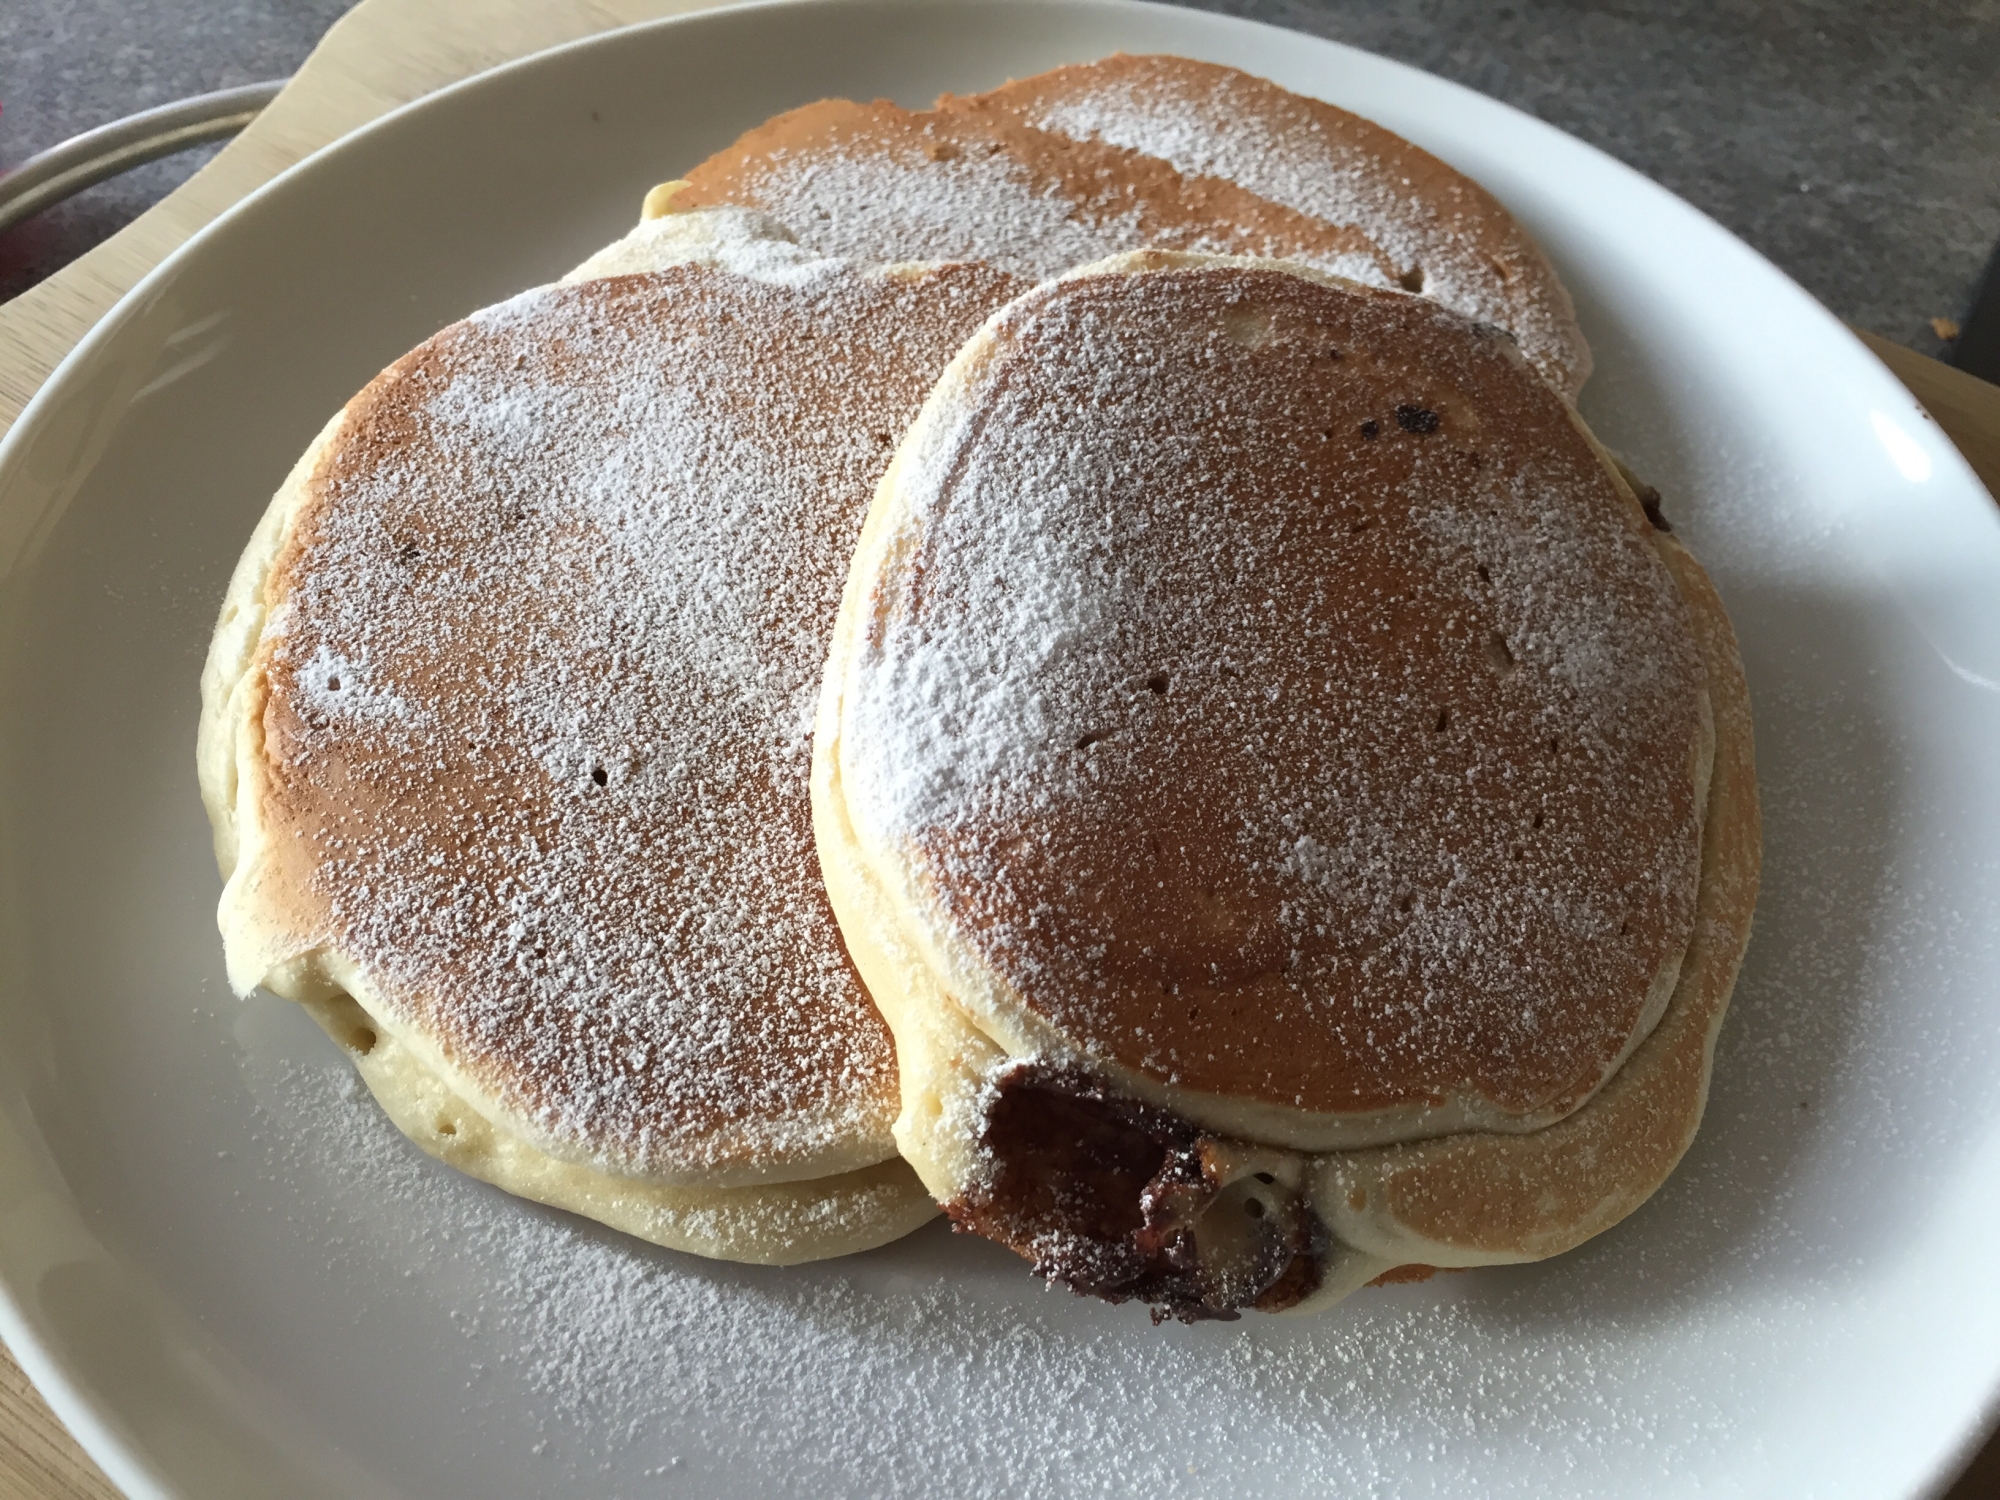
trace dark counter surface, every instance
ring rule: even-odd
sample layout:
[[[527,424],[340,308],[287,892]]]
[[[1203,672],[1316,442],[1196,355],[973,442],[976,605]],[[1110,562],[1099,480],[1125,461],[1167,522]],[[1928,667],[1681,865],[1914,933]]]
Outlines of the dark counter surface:
[[[1843,319],[1930,354],[1944,347],[1931,319],[1961,319],[2000,230],[2000,9],[1986,0],[1755,3],[1751,0],[1531,0],[1504,5],[1468,0],[1203,0],[1203,6],[1326,36],[1411,63],[1511,103],[1619,157],[1713,216],[1777,263]],[[95,124],[191,94],[288,74],[351,0],[178,0],[135,7],[126,0],[12,0],[0,9],[0,169]],[[0,301],[17,294],[134,218],[206,160],[213,147],[137,170],[0,235]]]

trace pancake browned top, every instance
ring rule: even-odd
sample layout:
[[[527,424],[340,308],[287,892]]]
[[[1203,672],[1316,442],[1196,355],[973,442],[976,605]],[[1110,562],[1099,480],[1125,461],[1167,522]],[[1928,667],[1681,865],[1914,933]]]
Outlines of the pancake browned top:
[[[532,291],[444,331],[389,369],[351,403],[271,574],[261,723],[270,843],[285,852],[258,897],[360,968],[377,1001],[557,1155],[659,1174],[814,1175],[886,1156],[897,1088],[890,1039],[850,967],[816,871],[806,793],[814,692],[854,537],[886,458],[952,352],[1019,284],[980,266],[875,273],[822,261],[766,281],[698,266]]]
[[[1218,178],[1187,178],[1167,163],[1115,146],[1074,140],[1022,124],[1000,111],[907,111],[888,101],[825,100],[778,115],[695,168],[671,201],[675,211],[726,204],[763,209],[787,225],[810,250],[867,260],[980,259],[1037,280],[1115,252],[1149,246],[1187,251],[1296,258],[1361,279],[1387,279],[1391,269],[1361,233],[1297,213]]]
[[[947,96],[931,111],[907,111],[889,102],[822,101],[775,117],[693,169],[672,201],[676,209],[726,204],[766,209],[816,252],[874,260],[979,258],[1037,280],[1112,254],[1144,248],[1293,259],[1369,285],[1421,291],[1466,314],[1513,331],[1531,362],[1572,398],[1589,372],[1589,356],[1565,290],[1531,239],[1490,194],[1431,155],[1366,120],[1232,69],[1177,58],[1120,56],[1050,72],[967,99]]]
[[[909,872],[899,907],[960,951],[1066,1048],[1174,1089],[1341,1117],[1472,1102],[1507,1117],[1559,1115],[1591,1092],[1656,1017],[1690,937],[1699,868],[1705,684],[1686,609],[1639,506],[1612,476],[1567,406],[1500,336],[1432,303],[1238,264],[1081,276],[1040,288],[1009,307],[951,402],[933,408],[898,458],[899,522],[845,689],[842,772],[855,833]]]
[[[1234,68],[1172,56],[1118,54],[1093,63],[1061,67],[971,98],[940,101],[946,110],[990,112],[1074,140],[1124,148],[1160,159],[1190,177],[1222,178],[1276,205],[1360,232],[1391,268],[1393,283],[1362,275],[1353,279],[1421,292],[1454,309],[1514,333],[1530,363],[1573,398],[1592,366],[1567,292],[1530,235],[1485,188],[1424,150],[1372,121]]]

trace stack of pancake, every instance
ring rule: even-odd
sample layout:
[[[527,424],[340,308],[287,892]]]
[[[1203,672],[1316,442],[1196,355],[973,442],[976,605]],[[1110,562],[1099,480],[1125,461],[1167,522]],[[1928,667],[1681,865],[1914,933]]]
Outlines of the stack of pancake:
[[[1322,1306],[1370,1280],[1554,1255],[1629,1214],[1687,1149],[1755,899],[1758,836],[1746,697],[1728,620],[1651,494],[1594,440],[1573,406],[1590,362],[1564,289],[1523,229],[1478,185],[1371,123],[1235,71],[1175,58],[1114,56],[921,110],[829,100],[779,116],[647,197],[641,225],[567,277],[449,327],[385,371],[328,424],[276,496],[233,578],[205,673],[200,768],[226,884],[220,911],[232,983],[298,999],[346,1049],[393,1121],[430,1153],[502,1187],[697,1254],[785,1264],[884,1244],[942,1208],[1076,1289],[1188,1319]]]

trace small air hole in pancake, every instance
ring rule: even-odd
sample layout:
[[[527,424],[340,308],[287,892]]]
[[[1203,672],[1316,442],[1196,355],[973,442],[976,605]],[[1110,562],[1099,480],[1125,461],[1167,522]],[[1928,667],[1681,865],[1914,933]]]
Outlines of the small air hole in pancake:
[[[1232,308],[1223,315],[1224,334],[1234,343],[1252,349],[1260,348],[1271,336],[1273,321],[1271,313],[1266,309],[1254,307]]]
[[[1489,568],[1483,564],[1479,564],[1477,570],[1480,578],[1482,582],[1491,583],[1491,577]]]
[[[1421,293],[1425,285],[1425,273],[1422,265],[1415,265],[1398,277],[1398,283],[1404,290],[1414,293]]]
[[[880,446],[889,446],[892,440],[890,434],[885,432],[877,432],[873,434],[874,441]]]
[[[1343,358],[1342,351],[1337,348],[1330,347],[1327,351],[1327,357],[1331,360],[1338,361]]]
[[[1367,419],[1360,424],[1359,430],[1363,438],[1372,440],[1379,436],[1381,429],[1380,423],[1373,419]]]
[[[1414,905],[1414,898],[1411,896],[1404,896],[1398,904],[1399,911],[1406,914],[1412,910]]]
[[[1449,727],[1449,709],[1440,709],[1433,725],[1433,732],[1442,733]]]
[[[1543,827],[1545,820],[1545,814],[1538,810],[1533,816],[1531,826],[1533,829],[1538,830]]]
[[[608,774],[604,766],[594,766],[590,773],[591,780],[598,786],[602,787],[608,785]]]
[[[457,1126],[455,1122],[447,1117],[441,1117],[436,1121],[435,1128],[437,1133],[443,1136],[452,1137],[457,1134]]]
[[[1164,673],[1155,673],[1147,679],[1147,688],[1156,695],[1164,696],[1168,693],[1170,684],[1168,675]]]
[[[1503,676],[1510,674],[1516,667],[1516,660],[1504,636],[1497,631],[1488,631],[1483,642],[1484,652],[1491,667]]]
[[[356,1054],[367,1055],[372,1052],[379,1039],[377,1032],[370,1027],[362,1026],[354,1029],[348,1036],[348,1045]]]
[[[1087,750],[1104,737],[1100,734],[1092,731],[1080,737],[1076,743],[1076,748],[1080,751]]]
[[[1254,1178],[1258,1181],[1267,1185],[1275,1183],[1275,1177],[1270,1172],[1258,1172],[1253,1174]]]
[[[1549,742],[1549,750],[1552,756],[1560,753],[1560,741],[1558,737],[1552,737]]]
[[[1245,1213],[1252,1219],[1262,1219],[1265,1214],[1264,1204],[1258,1199],[1254,1197],[1247,1197],[1244,1202]]]
[[[337,676],[329,677],[326,688],[330,691],[339,691],[341,688],[341,681]]]

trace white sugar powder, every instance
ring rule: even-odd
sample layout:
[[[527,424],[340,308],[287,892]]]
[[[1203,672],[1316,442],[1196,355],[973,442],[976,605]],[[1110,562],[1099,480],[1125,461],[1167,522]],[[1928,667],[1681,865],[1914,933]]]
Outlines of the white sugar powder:
[[[875,480],[938,370],[1011,284],[979,267],[920,277],[876,275],[779,245],[777,260],[721,244],[707,266],[526,293],[447,331],[362,402],[302,534],[295,592],[272,622],[274,700],[297,711],[298,727],[274,740],[314,861],[310,875],[330,938],[369,973],[380,994],[550,1149],[630,1170],[803,1159],[862,1140],[884,1147],[896,1101],[890,1040],[849,966],[818,878],[805,792],[812,705],[847,559]]]

